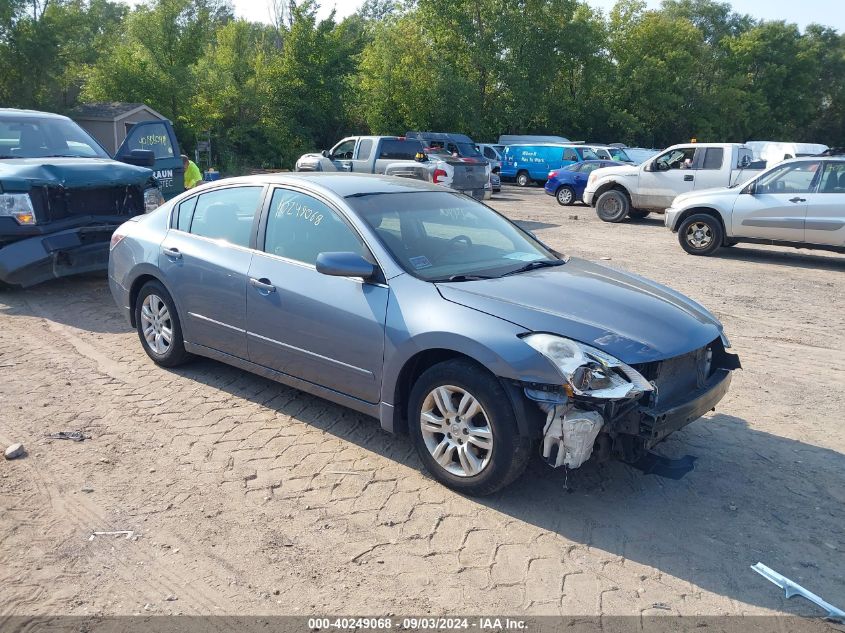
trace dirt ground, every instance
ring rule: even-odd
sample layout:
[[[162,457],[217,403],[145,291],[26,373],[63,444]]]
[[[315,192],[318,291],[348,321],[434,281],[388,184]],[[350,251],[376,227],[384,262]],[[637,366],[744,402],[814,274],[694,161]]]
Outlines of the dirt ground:
[[[492,204],[559,250],[653,278],[697,299],[721,318],[744,367],[718,410],[674,435],[658,449],[667,456],[695,455],[695,470],[677,481],[644,474],[620,463],[588,464],[566,477],[536,461],[516,484],[489,499],[466,499],[428,480],[406,438],[386,435],[372,419],[219,363],[201,359],[174,372],[153,366],[116,310],[103,278],[69,279],[0,294],[0,443],[24,442],[28,456],[0,464],[0,614],[455,614],[470,613],[599,615],[821,613],[803,599],[783,600],[781,591],[748,569],[759,560],[843,608],[845,599],[845,255],[741,245],[709,258],[688,257],[658,218],[612,225],[599,222],[589,207],[561,207],[539,189],[506,188]],[[81,429],[92,437],[83,443],[44,439],[46,432]],[[91,536],[92,531],[132,530],[133,536]]]

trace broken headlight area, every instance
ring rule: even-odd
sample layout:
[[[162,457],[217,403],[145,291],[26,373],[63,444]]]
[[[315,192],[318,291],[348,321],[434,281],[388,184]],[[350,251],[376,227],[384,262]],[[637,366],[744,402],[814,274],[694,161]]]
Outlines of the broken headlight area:
[[[569,397],[581,396],[609,400],[622,400],[636,398],[653,389],[652,385],[638,372],[630,366],[598,349],[557,335],[541,333],[524,336],[523,340],[553,363],[565,380],[564,390]]]
[[[530,335],[531,344],[553,362],[566,380],[560,385],[523,383],[524,394],[546,414],[542,440],[543,458],[553,467],[563,466],[577,468],[590,458],[595,447],[602,460],[612,455],[633,463],[653,446],[714,408],[728,391],[732,371],[741,367],[738,357],[727,352],[721,336],[703,347],[675,357],[631,367],[598,350],[570,340],[550,335]]]
[[[149,187],[144,192],[144,209],[145,213],[149,213],[155,210],[165,202],[163,195],[158,187]]]

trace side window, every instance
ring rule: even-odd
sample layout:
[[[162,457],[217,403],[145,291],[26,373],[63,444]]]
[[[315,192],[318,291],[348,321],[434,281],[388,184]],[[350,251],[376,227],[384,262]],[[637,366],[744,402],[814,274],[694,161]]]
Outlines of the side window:
[[[174,224],[174,228],[185,232],[189,232],[191,222],[196,205],[198,197],[194,196],[180,203],[178,207]]]
[[[691,169],[693,164],[696,147],[688,147],[671,150],[659,156],[655,161],[655,165],[660,164],[666,165],[665,169]]]
[[[130,150],[149,150],[153,151],[157,159],[174,157],[174,152],[169,133],[166,126],[162,123],[152,124],[136,125],[130,131],[125,141],[126,147]]]
[[[496,160],[498,159],[497,155],[493,149],[489,147],[485,147],[483,152],[485,157],[489,159]]]
[[[274,191],[270,206],[264,246],[265,252],[312,265],[316,264],[317,256],[323,252],[352,252],[365,255],[366,250],[355,231],[329,206],[311,196],[293,191],[279,188]]]
[[[756,182],[755,194],[783,194],[808,193],[814,188],[817,176],[820,170],[820,164],[817,160],[810,162],[800,162],[784,165],[764,175]]]
[[[563,151],[563,161],[580,161],[577,153],[574,149],[568,148]]]
[[[370,139],[362,139],[359,143],[358,147],[357,156],[357,160],[365,160],[369,159],[371,154],[373,141]]]
[[[585,163],[584,162],[583,167],[580,171],[584,173],[589,173],[598,168],[602,165],[598,163]]]
[[[718,170],[722,168],[724,156],[724,148],[709,147],[704,149],[704,157],[700,169],[703,170]]]
[[[845,162],[827,162],[824,174],[822,178],[822,182],[819,193],[845,193]]]
[[[190,233],[200,236],[224,241],[244,247],[249,247],[254,217],[261,195],[262,187],[233,187],[205,193],[198,197],[190,226]]]
[[[342,159],[340,160],[352,159],[356,142],[355,139],[352,139],[343,141],[332,150],[331,155],[332,159]]]

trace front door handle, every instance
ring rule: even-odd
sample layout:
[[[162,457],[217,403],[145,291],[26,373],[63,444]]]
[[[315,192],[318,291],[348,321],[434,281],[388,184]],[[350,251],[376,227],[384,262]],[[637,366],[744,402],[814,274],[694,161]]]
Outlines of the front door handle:
[[[271,293],[275,292],[276,288],[270,281],[269,279],[265,278],[258,279],[250,278],[249,283],[254,287],[261,291]]]
[[[794,197],[788,200],[791,202],[794,203],[806,202],[806,199],[799,197]]]
[[[685,175],[684,177],[684,181],[688,181],[687,182],[695,180],[693,175]]]
[[[162,252],[168,257],[176,259],[181,259],[182,255],[178,248],[163,247]]]

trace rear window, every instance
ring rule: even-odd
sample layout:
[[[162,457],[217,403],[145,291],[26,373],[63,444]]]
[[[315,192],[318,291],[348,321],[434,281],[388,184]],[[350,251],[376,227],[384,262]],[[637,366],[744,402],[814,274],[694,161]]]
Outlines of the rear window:
[[[359,142],[357,160],[365,160],[369,159],[372,149],[372,145],[373,143],[371,139],[363,139]]]
[[[416,140],[385,139],[381,142],[379,159],[408,160],[413,160],[417,153],[422,151],[422,146],[420,142]]]
[[[723,148],[706,148],[701,169],[706,170],[717,170],[722,168],[724,152]]]

